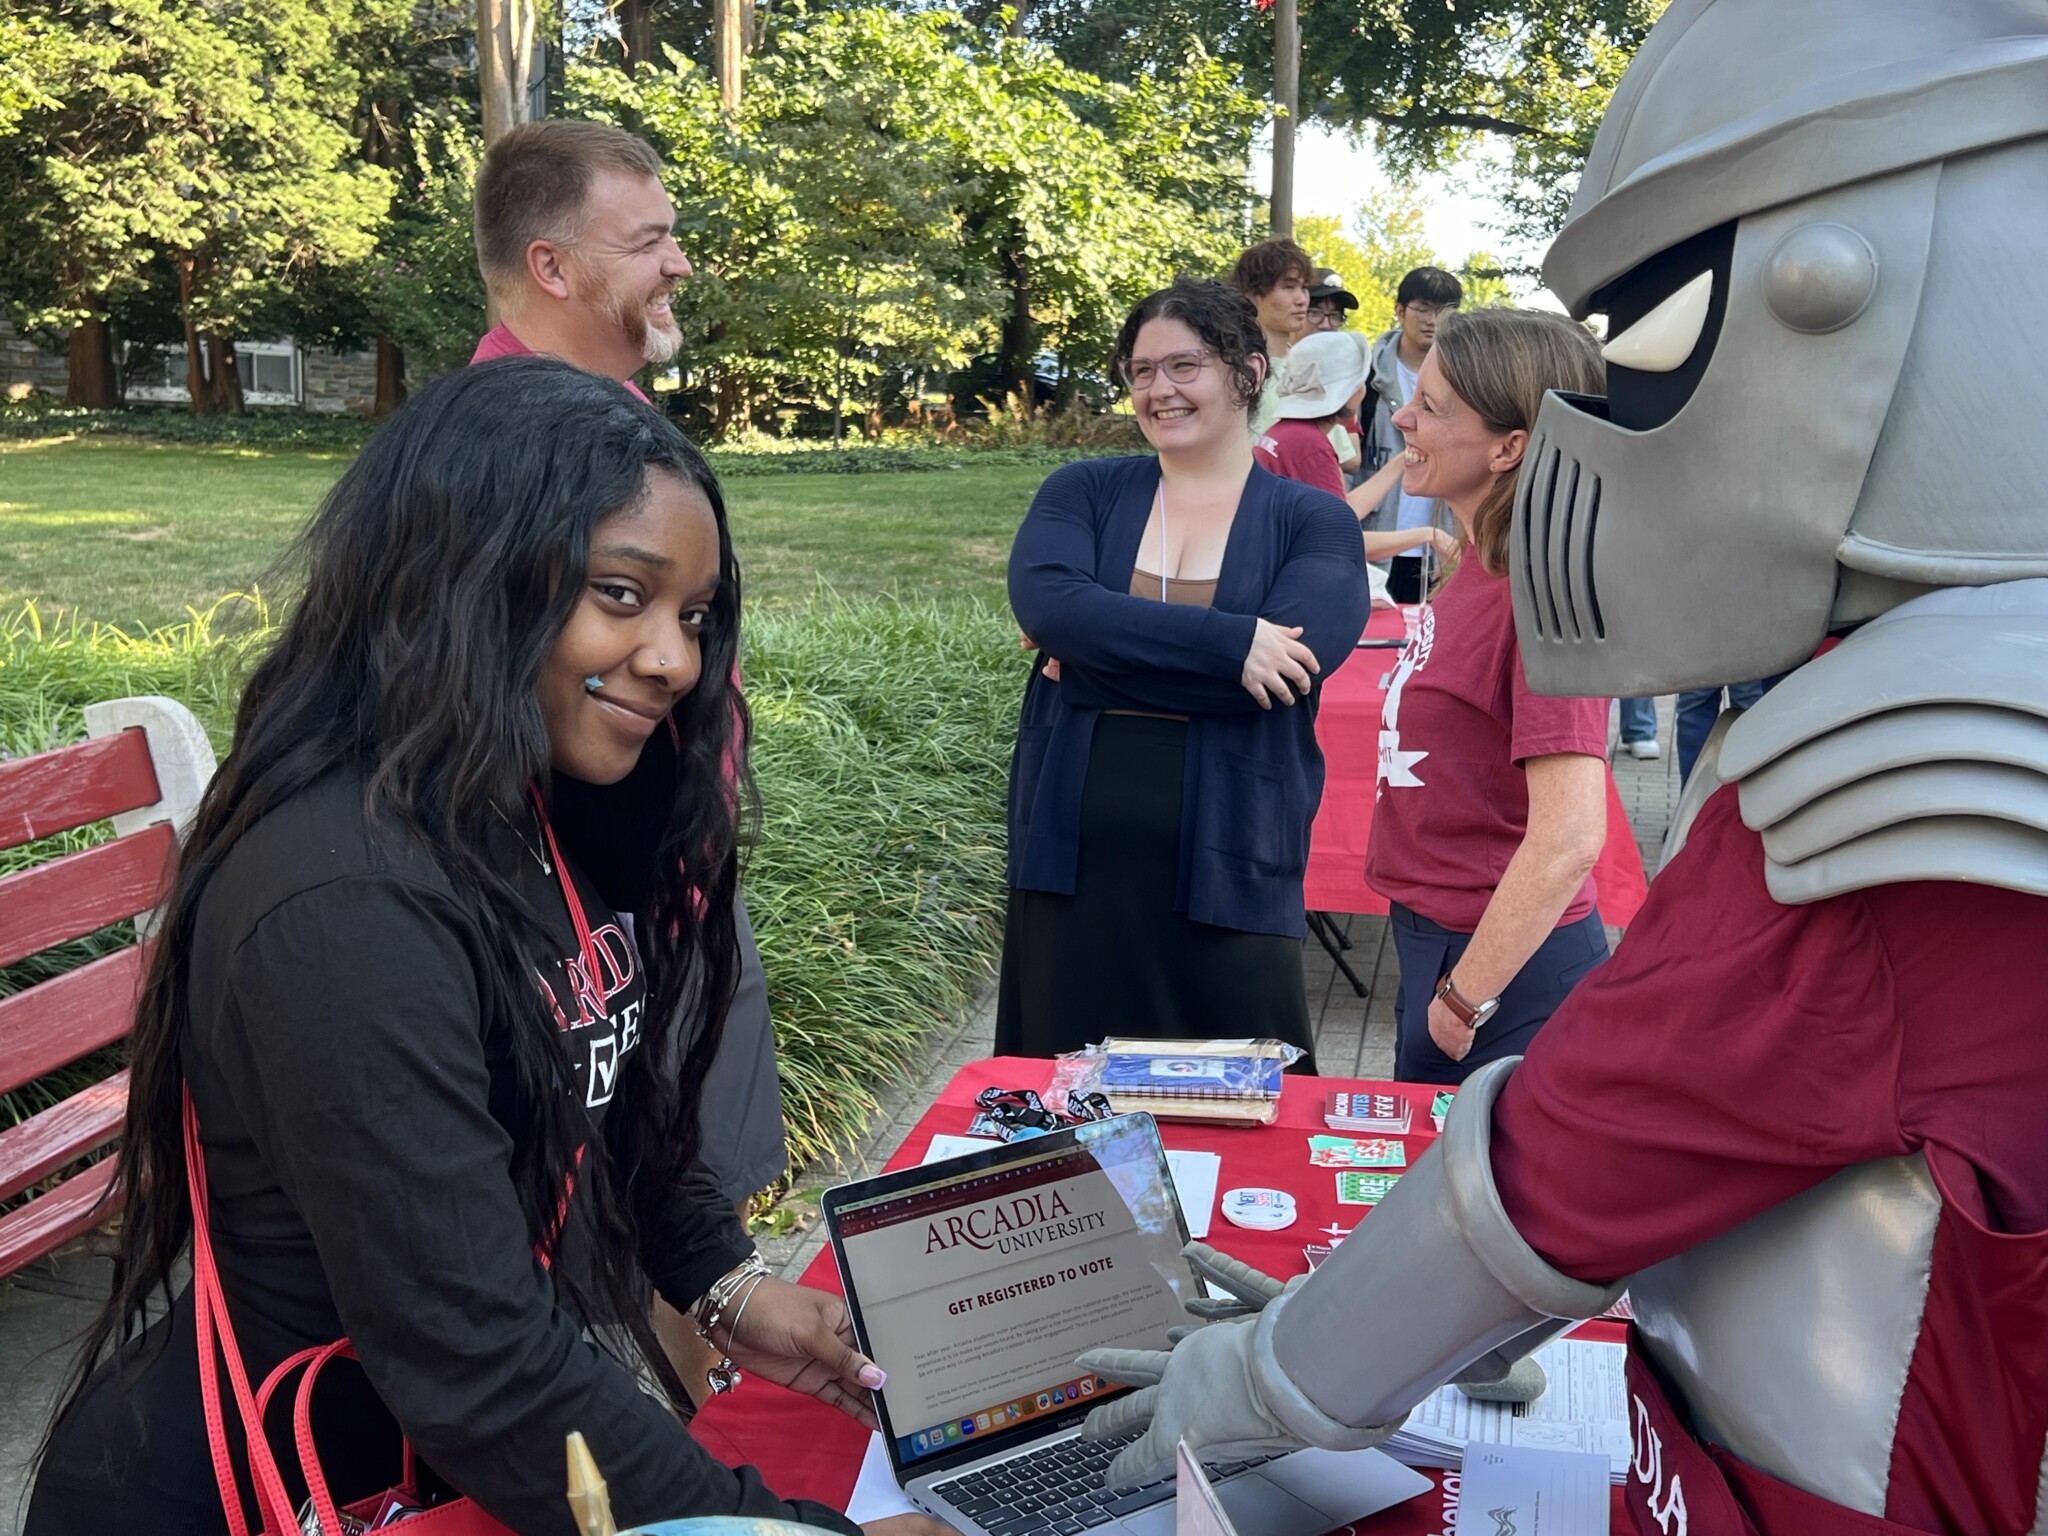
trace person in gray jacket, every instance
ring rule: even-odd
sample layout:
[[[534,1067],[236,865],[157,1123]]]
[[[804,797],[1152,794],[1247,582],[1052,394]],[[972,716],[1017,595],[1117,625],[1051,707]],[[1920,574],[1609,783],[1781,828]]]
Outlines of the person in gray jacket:
[[[1405,450],[1403,437],[1391,420],[1414,393],[1416,374],[1432,346],[1439,318],[1459,308],[1464,293],[1458,277],[1439,268],[1424,265],[1407,272],[1396,291],[1395,325],[1374,341],[1366,412],[1360,413],[1365,452],[1357,473],[1362,481]],[[1408,495],[1397,484],[1376,510],[1360,521],[1368,532],[1451,526],[1442,503]],[[1415,554],[1394,557],[1388,568],[1388,593],[1398,603],[1422,602],[1429,585],[1430,550],[1427,544]]]

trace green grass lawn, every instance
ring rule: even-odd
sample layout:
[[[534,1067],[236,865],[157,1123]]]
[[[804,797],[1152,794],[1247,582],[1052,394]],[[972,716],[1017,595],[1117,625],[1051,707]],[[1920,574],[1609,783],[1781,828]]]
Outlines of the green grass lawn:
[[[757,932],[769,969],[793,1148],[800,1163],[856,1139],[875,1108],[871,1083],[912,1069],[925,1031],[966,1003],[985,979],[1000,931],[1004,772],[1028,663],[1017,650],[1002,587],[1009,540],[1047,466],[998,462],[916,472],[736,474],[727,483],[750,602],[748,677],[765,822],[747,876]],[[194,706],[224,749],[242,669],[274,631],[180,622],[225,594],[261,584],[274,618],[287,593],[269,572],[348,461],[346,453],[209,447],[85,437],[0,443],[0,753],[29,754],[77,737],[84,703],[130,693],[167,693]],[[124,931],[0,970],[0,997],[124,941]],[[107,1070],[101,1059],[0,1100],[0,1128]],[[0,871],[59,851],[46,842],[0,857]],[[103,838],[101,827],[67,835],[66,849]]]
[[[266,596],[280,596],[266,580],[282,550],[347,464],[346,455],[303,451],[178,447],[109,439],[78,439],[0,444],[0,611],[32,601],[45,611],[72,610],[83,620],[154,626],[180,619],[224,594],[264,582]],[[1001,605],[1009,541],[1045,470],[1033,465],[922,472],[734,478],[726,487],[750,603],[784,606],[827,586],[845,596],[977,596]]]

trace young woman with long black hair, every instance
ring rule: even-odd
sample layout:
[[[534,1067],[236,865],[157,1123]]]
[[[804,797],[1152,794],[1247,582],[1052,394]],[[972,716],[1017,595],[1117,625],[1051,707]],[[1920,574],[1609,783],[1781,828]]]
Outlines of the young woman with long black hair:
[[[691,1197],[700,1083],[735,983],[732,905],[745,792],[729,779],[748,722],[732,688],[741,592],[717,482],[685,438],[616,384],[550,360],[513,358],[438,380],[377,434],[305,535],[306,593],[243,695],[232,752],[209,787],[184,845],[137,1013],[120,1184],[127,1193],[113,1292],[41,1458],[26,1533],[228,1531],[202,1410],[194,1294],[174,1280],[193,1228],[183,1132],[188,1094],[203,1151],[213,1256],[251,1380],[300,1349],[347,1335],[362,1363],[315,1403],[314,1440],[339,1499],[397,1482],[401,1432],[441,1483],[522,1534],[568,1533],[563,1438],[573,1428],[589,1438],[622,1524],[672,1516],[749,1512],[853,1532],[836,1512],[787,1502],[698,1449],[670,1405],[688,1401],[648,1322],[651,1291],[686,1311],[727,1277],[749,1288],[712,1337],[738,1364],[867,1418],[878,1370],[856,1352],[838,1299],[744,1272],[753,1250],[732,1214]],[[298,1461],[275,1413],[267,1428],[289,1478]],[[906,1536],[943,1529],[908,1517],[869,1528]]]

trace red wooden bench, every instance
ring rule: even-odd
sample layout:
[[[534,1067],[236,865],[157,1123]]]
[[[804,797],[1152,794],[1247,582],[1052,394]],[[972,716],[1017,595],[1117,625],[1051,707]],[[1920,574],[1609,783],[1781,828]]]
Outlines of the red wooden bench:
[[[204,730],[184,707],[164,697],[119,699],[87,707],[88,742],[0,764],[0,850],[112,818],[115,839],[0,878],[0,967],[133,917],[140,941],[0,1000],[0,1092],[11,1091],[127,1036],[147,958],[152,912],[164,892],[178,838],[215,766]],[[0,1132],[0,1202],[11,1201],[115,1140],[123,1124],[128,1073],[123,1070]],[[119,1210],[119,1191],[110,1187],[116,1161],[108,1156],[59,1180],[0,1215],[0,1279],[64,1245]]]

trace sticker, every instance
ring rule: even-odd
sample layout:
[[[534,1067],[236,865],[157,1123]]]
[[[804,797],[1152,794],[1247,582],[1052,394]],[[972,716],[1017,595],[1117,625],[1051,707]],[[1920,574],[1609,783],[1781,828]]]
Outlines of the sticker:
[[[1258,1230],[1279,1230],[1291,1225],[1296,1219],[1297,1209],[1295,1199],[1284,1191],[1266,1188],[1239,1188],[1225,1192],[1221,1201],[1221,1210],[1226,1219],[1238,1226]]]
[[[1398,1174],[1366,1172],[1354,1170],[1336,1174],[1337,1198],[1341,1205],[1377,1205],[1391,1190],[1398,1178]]]
[[[1318,1135],[1309,1137],[1311,1164],[1316,1166],[1401,1169],[1407,1166],[1405,1142],[1384,1138],[1360,1139],[1330,1135]]]

